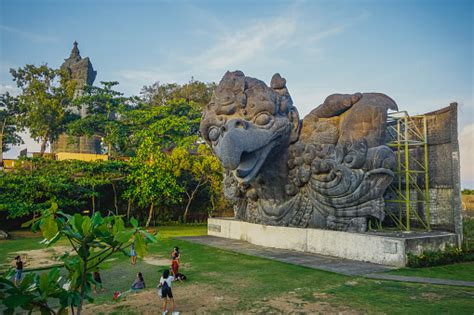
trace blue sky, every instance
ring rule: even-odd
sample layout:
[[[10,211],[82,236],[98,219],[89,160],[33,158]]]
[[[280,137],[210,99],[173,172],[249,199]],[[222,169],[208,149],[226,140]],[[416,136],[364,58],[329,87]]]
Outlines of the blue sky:
[[[474,114],[473,88],[473,1],[355,1],[109,1],[103,0],[89,1],[44,1],[0,0],[0,92],[15,89],[7,69],[28,64],[46,63],[57,68],[69,54],[73,41],[77,39],[82,57],[89,56],[98,74],[96,82],[112,80],[120,81],[119,89],[128,95],[138,94],[142,86],[151,84],[156,81],[185,83],[192,77],[202,81],[219,81],[225,71],[239,69],[268,83],[273,73],[278,72],[287,79],[289,90],[302,116],[320,104],[328,94],[377,91],[388,94],[404,109],[413,114],[422,113],[445,107],[454,100],[459,103],[459,137],[461,145],[462,173],[463,186],[474,188]],[[37,147],[27,140],[28,149],[33,150]],[[16,149],[5,155],[12,156],[18,154]]]

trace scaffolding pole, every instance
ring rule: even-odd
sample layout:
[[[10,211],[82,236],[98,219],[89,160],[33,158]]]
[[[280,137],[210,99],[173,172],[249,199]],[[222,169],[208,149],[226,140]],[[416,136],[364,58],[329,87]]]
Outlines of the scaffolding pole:
[[[415,227],[430,230],[430,214],[428,160],[427,125],[426,116],[422,115],[416,116],[409,116],[407,112],[399,112],[389,113],[387,121],[387,145],[395,151],[397,158],[397,165],[394,180],[389,189],[390,198],[386,199],[386,213],[396,227],[401,230],[406,231],[410,231]],[[419,207],[423,208],[420,215]],[[399,213],[394,213],[394,208]]]

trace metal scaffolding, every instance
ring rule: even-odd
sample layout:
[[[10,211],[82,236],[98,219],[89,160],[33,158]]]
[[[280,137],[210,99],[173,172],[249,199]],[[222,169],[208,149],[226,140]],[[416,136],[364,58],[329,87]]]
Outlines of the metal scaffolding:
[[[425,115],[409,116],[406,111],[389,113],[387,121],[387,145],[395,151],[397,158],[397,166],[393,183],[390,186],[386,195],[386,212],[393,223],[399,230],[409,231],[413,228],[419,228],[430,230],[430,213],[429,190],[428,163],[427,124]]]

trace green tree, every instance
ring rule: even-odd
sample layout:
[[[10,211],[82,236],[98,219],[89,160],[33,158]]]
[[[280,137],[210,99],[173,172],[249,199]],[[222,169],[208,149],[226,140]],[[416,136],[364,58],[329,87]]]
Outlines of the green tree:
[[[0,95],[0,168],[3,163],[3,153],[9,150],[11,146],[21,144],[22,140],[17,133],[16,120],[16,116],[18,112],[18,98],[10,95],[7,91],[6,93]]]
[[[196,106],[191,102],[181,100],[172,100],[161,106],[154,106],[147,110],[139,109],[141,116],[146,128],[137,131],[132,138],[138,143],[135,157],[130,160],[131,170],[128,179],[129,187],[125,195],[143,207],[149,205],[148,217],[146,227],[150,224],[154,211],[155,206],[173,205],[181,201],[181,197],[184,192],[184,187],[180,185],[179,180],[186,158],[178,148],[189,150],[198,139],[198,132],[200,113]]]
[[[174,153],[183,155],[180,165],[184,172],[181,181],[184,188],[184,192],[187,199],[183,215],[184,222],[186,222],[192,201],[193,201],[199,191],[205,188],[209,190],[210,194],[211,204],[214,206],[216,202],[216,197],[221,194],[222,184],[222,168],[218,159],[210,151],[209,147],[204,144],[200,144],[195,152],[183,149],[184,148],[175,148]]]
[[[192,102],[202,109],[208,104],[210,100],[216,85],[215,83],[206,83],[192,79],[188,83],[181,85],[175,83],[167,84],[161,84],[157,82],[149,86],[144,86],[142,89],[141,94],[145,102],[146,103],[152,106],[158,106],[163,105],[174,99],[178,100],[183,99],[188,102]]]
[[[37,213],[42,209],[51,205],[51,201],[55,201],[63,209],[73,212],[81,211],[89,202],[94,213],[97,209],[97,199],[103,195],[110,195],[113,199],[113,206],[117,215],[119,211],[119,203],[120,191],[128,173],[128,163],[120,161],[97,161],[89,162],[74,160],[61,161],[39,158],[27,158],[21,160],[13,170],[8,172],[0,172],[0,210],[9,211],[9,217],[14,218]]]
[[[86,162],[82,162],[76,161],[74,164],[74,169],[71,176],[76,184],[80,187],[84,188],[84,195],[91,198],[92,213],[94,214],[96,210],[96,198],[100,197],[98,188],[109,184],[112,189],[115,212],[118,216],[118,202],[117,183],[126,179],[128,166],[125,162],[109,160],[108,161],[96,160],[98,161]]]
[[[122,122],[121,118],[130,108],[131,99],[125,98],[122,93],[118,92],[112,89],[119,82],[101,82],[102,87],[86,86],[82,95],[74,100],[75,105],[79,107],[85,106],[88,115],[72,122],[68,126],[68,133],[77,136],[92,136],[94,135],[102,137],[107,146],[107,153],[110,157],[115,152],[122,154],[123,148],[126,144],[127,139],[125,126]]]
[[[27,65],[23,68],[14,69],[10,69],[11,74],[21,92],[18,98],[18,106],[17,125],[21,130],[28,129],[32,138],[41,143],[40,153],[43,155],[46,149],[47,143],[56,140],[58,136],[62,133],[67,122],[77,117],[69,109],[74,93],[76,84],[73,80],[69,80],[66,73],[60,70],[56,70],[49,68],[46,64],[38,67],[31,65]]]
[[[82,164],[86,162],[74,161],[60,161],[38,158],[28,158],[20,160],[12,171],[6,172],[0,172],[0,210],[7,211],[12,218],[24,216],[37,213],[50,206],[53,199],[56,202],[63,208],[79,208],[84,204],[83,197],[87,192],[73,180],[74,175],[79,173],[77,164]]]
[[[145,226],[149,226],[154,215],[156,207],[171,205],[178,203],[180,199],[183,189],[178,183],[177,179],[180,174],[178,169],[176,169],[172,158],[166,153],[161,152],[160,147],[150,147],[148,148],[140,147],[136,157],[132,158],[130,162],[131,166],[131,171],[127,180],[129,185],[125,195],[141,207],[149,207],[148,214]]]

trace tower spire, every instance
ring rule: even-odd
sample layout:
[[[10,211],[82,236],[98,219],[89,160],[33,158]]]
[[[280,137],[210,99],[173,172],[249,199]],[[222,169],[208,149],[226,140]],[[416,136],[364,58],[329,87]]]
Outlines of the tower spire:
[[[74,41],[72,50],[71,51],[70,58],[79,59],[81,59],[80,52],[78,48],[78,44],[77,41]]]

